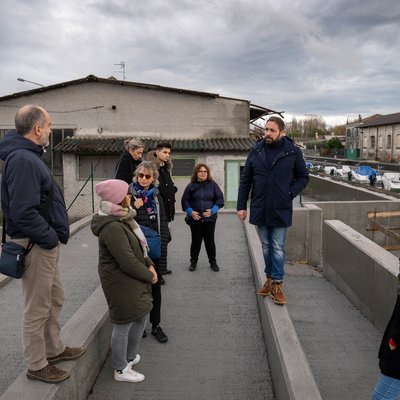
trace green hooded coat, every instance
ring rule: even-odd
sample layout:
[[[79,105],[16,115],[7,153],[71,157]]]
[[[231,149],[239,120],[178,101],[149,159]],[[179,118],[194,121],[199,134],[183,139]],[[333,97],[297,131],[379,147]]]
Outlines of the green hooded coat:
[[[152,262],[148,257],[144,258],[143,251],[139,241],[128,224],[116,217],[112,216],[95,215],[92,220],[91,227],[93,234],[98,237],[99,249],[99,262],[98,269],[101,283],[108,305],[111,322],[117,324],[125,324],[136,320],[149,313],[152,308],[151,284],[153,275],[148,269]]]

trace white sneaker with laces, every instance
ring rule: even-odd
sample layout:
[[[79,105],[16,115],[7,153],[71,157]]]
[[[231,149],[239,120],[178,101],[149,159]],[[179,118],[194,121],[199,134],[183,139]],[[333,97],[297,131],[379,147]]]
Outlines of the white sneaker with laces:
[[[132,361],[128,362],[128,367],[129,365],[131,369],[132,368],[134,364],[135,365],[138,364],[140,362],[141,358],[139,354],[137,354],[135,358]]]
[[[128,364],[121,372],[114,370],[114,379],[117,381],[126,382],[130,382],[135,383],[143,381],[146,377],[144,375],[136,371],[132,370],[131,365]]]

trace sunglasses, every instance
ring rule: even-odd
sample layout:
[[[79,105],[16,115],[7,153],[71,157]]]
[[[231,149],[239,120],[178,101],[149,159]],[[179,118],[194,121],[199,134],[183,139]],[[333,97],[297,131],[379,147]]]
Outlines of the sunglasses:
[[[138,178],[142,179],[144,178],[148,180],[152,178],[152,175],[145,174],[141,173],[138,173]]]

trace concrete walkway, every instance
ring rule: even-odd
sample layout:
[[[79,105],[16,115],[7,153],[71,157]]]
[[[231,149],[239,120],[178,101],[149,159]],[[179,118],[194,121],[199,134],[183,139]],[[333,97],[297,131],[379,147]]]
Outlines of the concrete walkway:
[[[364,400],[369,399],[378,379],[379,372],[377,355],[382,335],[359,311],[344,295],[322,276],[321,272],[307,265],[297,264],[287,264],[284,289],[288,299],[288,310],[295,329],[307,358],[322,398],[326,400]]]
[[[194,272],[188,272],[190,233],[180,214],[171,225],[173,238],[170,248],[170,263],[173,274],[166,277],[167,284],[163,288],[163,301],[162,326],[171,340],[166,344],[159,344],[150,334],[142,343],[141,351],[142,361],[136,368],[146,375],[146,380],[138,384],[120,383],[113,381],[110,359],[106,360],[90,395],[89,399],[256,399],[274,399],[268,362],[258,312],[247,244],[243,226],[233,213],[221,213],[217,225],[217,253],[221,270],[218,274],[210,270],[203,248],[198,269]],[[325,280],[319,271],[309,266],[294,263],[286,266],[285,290],[288,300],[287,308],[323,399],[362,400],[369,398],[379,374],[377,355],[381,335],[335,287]],[[66,294],[66,299],[62,314],[63,325],[99,285],[97,270],[97,241],[88,226],[74,234],[68,246],[63,246],[61,256],[61,272]],[[13,280],[0,288],[0,357],[1,361],[0,384],[0,395],[24,369],[21,353],[21,298],[20,283]]]
[[[67,246],[61,246],[60,259],[60,271],[65,293],[65,301],[61,315],[61,324],[64,325],[100,284],[97,269],[98,255],[97,238],[90,232],[90,227],[86,226],[72,236]],[[20,281],[12,279],[0,288],[0,363],[0,396],[25,368],[24,362],[22,357],[21,328],[23,305],[23,299]]]
[[[216,234],[217,256],[221,271],[215,274],[209,267],[204,248],[202,250],[198,268],[195,272],[188,271],[189,258],[190,232],[189,227],[183,223],[183,215],[177,215],[176,220],[171,224],[173,239],[170,245],[169,263],[174,274],[164,277],[167,283],[163,287],[162,326],[169,337],[168,344],[160,344],[150,334],[143,340],[140,352],[142,360],[136,369],[146,375],[146,380],[138,384],[121,383],[113,381],[111,361],[108,357],[88,399],[92,400],[109,399],[160,399],[164,400],[245,399],[274,399],[267,357],[260,324],[248,251],[243,227],[234,214],[221,213],[217,223]]]

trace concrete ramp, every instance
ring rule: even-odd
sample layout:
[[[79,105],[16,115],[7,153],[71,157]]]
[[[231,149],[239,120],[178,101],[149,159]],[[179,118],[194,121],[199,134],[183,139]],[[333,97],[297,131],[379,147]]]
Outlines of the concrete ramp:
[[[124,399],[147,400],[151,399],[174,400],[191,400],[218,399],[241,400],[245,399],[260,400],[274,399],[270,371],[257,306],[249,254],[243,226],[234,214],[220,214],[216,229],[217,259],[221,270],[217,274],[211,270],[203,247],[197,270],[193,272],[188,271],[189,259],[190,231],[183,221],[184,216],[179,214],[171,225],[173,237],[170,247],[169,264],[174,273],[165,277],[166,285],[162,287],[163,300],[161,325],[169,337],[168,344],[159,344],[147,329],[149,336],[142,341],[141,352],[142,360],[136,369],[146,376],[145,381],[138,384],[122,384],[113,380],[111,361],[108,357],[88,399]]]

